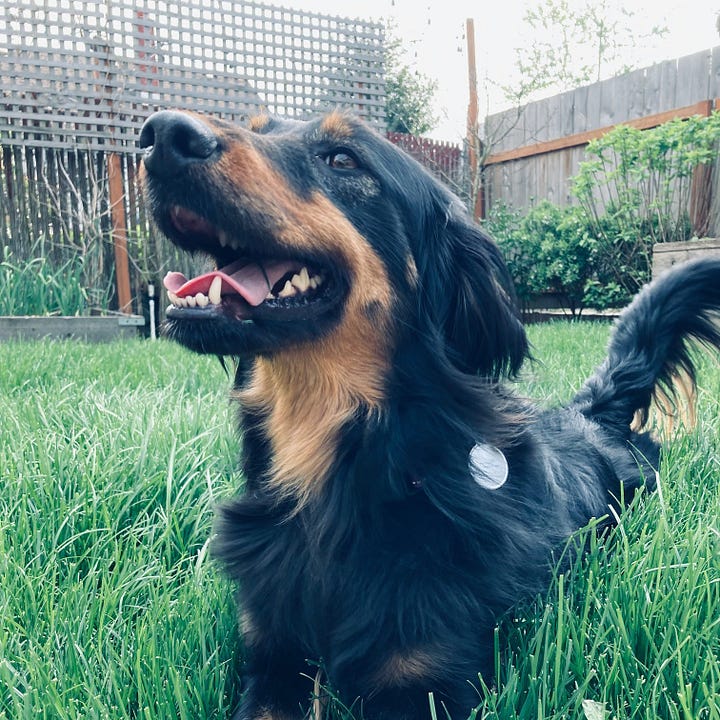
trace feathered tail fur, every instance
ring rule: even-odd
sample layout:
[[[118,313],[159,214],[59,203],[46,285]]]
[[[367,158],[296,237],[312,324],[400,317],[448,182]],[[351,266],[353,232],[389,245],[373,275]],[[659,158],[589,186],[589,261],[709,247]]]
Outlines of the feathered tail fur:
[[[632,427],[645,425],[652,400],[672,411],[680,408],[686,399],[694,394],[696,372],[691,354],[692,340],[720,349],[720,329],[717,323],[720,311],[720,258],[705,258],[675,267],[644,288],[619,317],[610,341],[607,358],[572,401],[571,406],[610,431],[625,435]]]

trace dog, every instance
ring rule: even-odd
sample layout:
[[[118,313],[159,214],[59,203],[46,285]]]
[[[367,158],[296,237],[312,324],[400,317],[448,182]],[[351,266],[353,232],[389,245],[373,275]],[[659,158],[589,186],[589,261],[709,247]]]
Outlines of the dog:
[[[547,586],[554,558],[571,536],[592,519],[611,517],[642,487],[653,488],[661,448],[647,428],[648,409],[658,396],[679,406],[696,382],[691,350],[695,342],[719,348],[720,259],[707,259],[675,268],[643,289],[616,321],[605,360],[565,408],[542,410],[513,391],[510,383],[531,351],[499,248],[471,219],[460,201],[416,162],[359,119],[338,111],[305,122],[256,116],[244,128],[197,114],[163,111],[150,116],[142,130],[145,196],[156,225],[178,247],[211,257],[214,269],[194,279],[170,272],[164,282],[170,299],[165,334],[194,351],[238,358],[233,397],[239,402],[245,484],[240,496],[219,509],[215,550],[239,585],[241,626],[248,655],[246,688],[235,720],[286,720],[305,717],[318,669],[340,699],[371,720],[430,718],[428,692],[453,718],[465,717],[479,702],[476,678],[493,676],[493,630],[499,614]]]

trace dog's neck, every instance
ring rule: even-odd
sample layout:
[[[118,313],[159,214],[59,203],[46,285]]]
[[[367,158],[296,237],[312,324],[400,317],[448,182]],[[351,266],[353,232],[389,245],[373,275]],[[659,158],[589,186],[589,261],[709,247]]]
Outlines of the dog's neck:
[[[286,350],[269,358],[257,358],[243,387],[237,389],[235,395],[244,409],[261,418],[261,428],[268,440],[271,453],[267,482],[273,491],[301,508],[321,491],[335,462],[342,429],[347,423],[382,413],[387,401],[388,350],[380,334],[356,327],[332,335],[313,345]]]

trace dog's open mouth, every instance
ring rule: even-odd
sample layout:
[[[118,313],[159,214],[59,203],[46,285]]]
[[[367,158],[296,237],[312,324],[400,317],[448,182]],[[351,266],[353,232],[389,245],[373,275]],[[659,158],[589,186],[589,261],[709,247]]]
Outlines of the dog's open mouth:
[[[317,261],[304,258],[262,256],[246,247],[240,239],[234,237],[192,211],[174,205],[169,212],[170,230],[180,246],[207,253],[214,258],[217,269],[190,279],[178,272],[169,272],[163,280],[171,304],[167,316],[174,319],[197,319],[219,317],[238,321],[262,319],[290,319],[314,316],[334,301],[336,294],[332,291],[336,285],[331,272]]]

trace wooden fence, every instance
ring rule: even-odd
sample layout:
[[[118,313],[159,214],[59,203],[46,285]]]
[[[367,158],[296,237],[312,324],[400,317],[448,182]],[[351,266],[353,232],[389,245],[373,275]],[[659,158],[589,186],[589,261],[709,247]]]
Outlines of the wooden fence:
[[[110,308],[138,312],[148,283],[157,283],[168,270],[177,268],[187,274],[199,269],[197,261],[180,252],[152,228],[146,215],[138,180],[138,156],[95,150],[24,146],[0,146],[0,260],[19,267],[33,258],[45,257],[53,269],[73,264],[76,272],[81,271],[90,306],[98,310]],[[121,199],[114,207],[111,201],[112,194]],[[127,275],[118,283],[118,274],[124,269]],[[120,284],[125,286],[126,295],[120,296]],[[111,192],[111,181],[119,185]]]
[[[384,129],[384,50],[381,24],[288,10],[253,2],[207,4],[199,0],[172,3],[145,0],[142,12],[132,0],[89,2],[3,0],[4,15],[0,17],[0,70],[5,81],[0,90],[0,259],[13,263],[43,256],[59,267],[72,258],[81,258],[83,279],[91,305],[139,312],[148,283],[158,284],[168,269],[196,275],[199,261],[179,252],[148,223],[137,180],[139,157],[136,143],[142,123],[154,109],[186,107],[239,121],[260,110],[297,118],[337,106],[349,107],[380,129]],[[466,181],[461,147],[392,132],[387,136],[462,196]]]
[[[464,160],[462,149],[459,145],[401,133],[387,132],[387,137],[394,144],[402,148],[448,186],[466,202],[469,196],[469,180],[467,172],[467,165]]]
[[[118,244],[113,242],[113,227],[119,208],[112,208],[108,170],[114,166],[121,188],[114,193],[121,198],[123,239],[132,307],[137,313],[149,282],[157,285],[167,270],[179,270],[189,276],[200,271],[198,260],[178,250],[153,229],[146,214],[138,181],[139,155],[95,150],[9,145],[0,144],[0,258],[15,263],[42,256],[48,258],[53,266],[62,266],[73,256],[82,258],[83,285],[87,288],[91,305],[98,308],[125,306],[129,299],[116,296],[115,272],[124,263],[116,258]],[[390,133],[389,139],[412,155],[431,172],[461,195],[465,180],[465,167],[460,146],[400,134]]]
[[[490,145],[490,153],[484,162],[485,206],[490,209],[493,203],[500,201],[522,210],[545,198],[561,206],[573,202],[569,180],[577,173],[579,164],[585,157],[585,146],[591,140],[601,136],[617,124],[625,123],[641,128],[650,128],[676,117],[685,118],[695,115],[708,115],[716,106],[716,98],[720,98],[720,46],[679,59],[661,63],[504,112],[486,117],[485,133]],[[709,220],[708,233],[720,234],[718,217]],[[715,180],[704,188],[710,199],[717,191]]]

